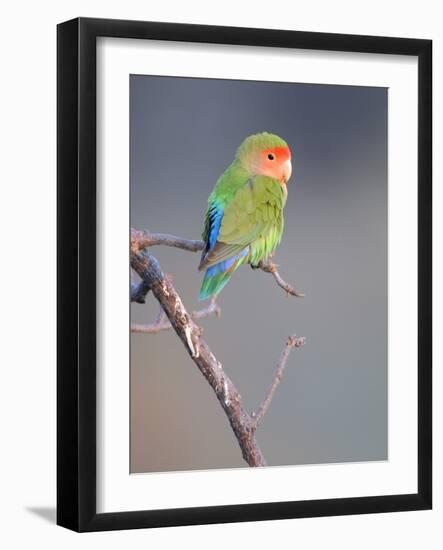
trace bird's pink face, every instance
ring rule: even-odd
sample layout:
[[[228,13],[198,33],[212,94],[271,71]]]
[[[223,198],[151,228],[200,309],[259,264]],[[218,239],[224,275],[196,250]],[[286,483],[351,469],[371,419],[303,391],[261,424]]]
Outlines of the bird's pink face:
[[[255,169],[257,174],[271,177],[280,181],[281,183],[286,184],[290,177],[292,172],[291,157],[291,152],[289,147],[274,147],[261,151],[258,158],[255,163]]]

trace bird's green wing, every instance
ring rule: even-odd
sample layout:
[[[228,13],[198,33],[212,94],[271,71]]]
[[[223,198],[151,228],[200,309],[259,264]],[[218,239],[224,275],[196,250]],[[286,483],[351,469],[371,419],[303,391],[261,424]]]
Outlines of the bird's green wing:
[[[206,268],[239,254],[248,246],[253,245],[254,249],[249,251],[254,258],[254,262],[269,254],[279,241],[283,230],[283,208],[286,201],[286,188],[276,180],[263,176],[257,176],[248,180],[235,194],[229,203],[225,205],[221,222],[216,241],[211,251],[206,254],[200,268]]]

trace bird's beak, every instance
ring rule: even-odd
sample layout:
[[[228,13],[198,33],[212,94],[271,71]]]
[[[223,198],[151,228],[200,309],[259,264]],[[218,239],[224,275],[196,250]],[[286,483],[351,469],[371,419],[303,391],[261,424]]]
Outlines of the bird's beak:
[[[292,172],[292,166],[291,161],[289,158],[282,166],[282,179],[284,183],[287,183],[291,176]]]

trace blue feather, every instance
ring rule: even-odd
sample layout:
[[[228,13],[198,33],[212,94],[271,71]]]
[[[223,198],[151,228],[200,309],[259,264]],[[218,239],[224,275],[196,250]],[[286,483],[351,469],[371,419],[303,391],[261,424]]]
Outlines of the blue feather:
[[[222,261],[208,268],[205,274],[202,284],[199,296],[199,300],[203,300],[215,294],[217,294],[222,290],[229,280],[233,273],[242,262],[241,260],[249,253],[249,247],[245,247],[240,253],[232,257]]]
[[[224,211],[222,207],[215,204],[211,208],[209,214],[210,226],[210,230],[208,238],[208,251],[211,251],[215,246],[220,229]]]
[[[240,253],[234,256],[216,264],[208,268],[207,273],[208,276],[211,277],[215,275],[229,271],[235,262],[241,258],[247,255],[248,251],[248,247],[245,247]]]

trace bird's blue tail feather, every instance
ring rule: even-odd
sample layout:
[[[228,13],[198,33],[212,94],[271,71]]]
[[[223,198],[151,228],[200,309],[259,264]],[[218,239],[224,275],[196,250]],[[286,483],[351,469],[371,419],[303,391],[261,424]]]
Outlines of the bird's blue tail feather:
[[[204,300],[220,292],[228,282],[235,271],[243,261],[248,251],[247,247],[238,254],[208,268],[203,279],[199,296],[199,300]]]

